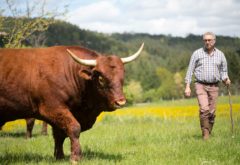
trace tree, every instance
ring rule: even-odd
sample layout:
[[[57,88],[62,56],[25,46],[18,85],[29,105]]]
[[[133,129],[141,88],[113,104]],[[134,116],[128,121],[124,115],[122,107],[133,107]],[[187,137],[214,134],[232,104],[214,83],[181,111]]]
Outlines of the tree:
[[[141,85],[140,82],[134,80],[130,80],[129,84],[126,87],[125,85],[124,92],[125,93],[129,104],[140,102],[142,102],[143,96],[143,90]]]
[[[3,17],[2,14],[3,14],[3,10],[0,9],[0,32],[1,34],[3,29],[2,28],[3,21]]]
[[[4,11],[8,17],[3,17],[3,13],[0,17],[0,21],[3,20],[0,23],[0,27],[2,27],[3,31],[7,33],[5,37],[5,46],[3,47],[9,48],[13,48],[22,47],[24,43],[23,41],[26,41],[30,36],[34,34],[38,34],[35,32],[42,32],[46,30],[52,23],[54,23],[56,17],[61,16],[63,16],[66,12],[66,10],[62,12],[58,12],[57,10],[51,11],[47,11],[46,9],[47,7],[46,0],[36,1],[31,1],[31,3],[30,4],[28,0],[25,1],[26,5],[23,13],[19,8],[16,1],[14,0],[5,0],[5,4],[7,7]],[[40,37],[42,37],[41,34]]]
[[[176,72],[174,75],[174,79],[176,90],[177,88],[177,93],[179,97],[184,98],[183,92],[184,90],[184,81],[182,75],[181,76],[180,72]]]
[[[160,84],[160,85],[156,92],[161,99],[175,99],[182,98],[184,97],[183,93],[184,87],[184,83],[182,74],[179,72],[173,73],[169,71],[169,70],[165,68],[159,67],[156,71],[161,83]]]

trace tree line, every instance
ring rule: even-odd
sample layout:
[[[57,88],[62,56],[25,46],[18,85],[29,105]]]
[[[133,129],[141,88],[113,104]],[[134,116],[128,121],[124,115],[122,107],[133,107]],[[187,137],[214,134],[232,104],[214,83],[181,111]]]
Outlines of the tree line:
[[[190,57],[194,50],[203,46],[202,40],[202,36],[198,35],[190,34],[185,37],[176,37],[169,35],[153,35],[141,33],[117,33],[109,34],[101,33],[84,29],[70,23],[64,21],[51,19],[51,21],[44,30],[36,30],[20,41],[20,47],[45,47],[59,45],[74,45],[83,46],[105,54],[115,54],[121,57],[127,56],[135,52],[140,46],[143,41],[145,46],[140,58],[130,64],[126,65],[126,76],[124,89],[129,103],[138,102],[142,102],[157,101],[163,99],[179,99],[184,98],[183,94],[185,85],[184,80]],[[240,82],[240,37],[217,36],[217,40],[216,47],[224,52],[228,61],[229,73],[230,78],[233,84],[231,88],[233,94],[239,94]],[[32,20],[30,19],[23,19],[11,17],[5,17],[0,24],[0,45],[2,47],[9,47],[9,38],[5,35],[1,35],[4,31],[5,34],[10,34],[14,24],[16,20],[19,22],[23,21],[27,22]],[[223,86],[221,89],[221,94],[226,93]],[[47,21],[47,19],[42,20]]]

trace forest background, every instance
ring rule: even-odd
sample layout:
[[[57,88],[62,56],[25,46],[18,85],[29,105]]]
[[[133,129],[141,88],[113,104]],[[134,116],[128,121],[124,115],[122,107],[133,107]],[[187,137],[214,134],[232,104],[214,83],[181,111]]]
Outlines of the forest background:
[[[126,73],[124,89],[129,104],[166,100],[184,99],[184,90],[185,84],[184,79],[190,58],[193,51],[203,46],[202,36],[198,35],[190,34],[185,37],[176,37],[169,35],[152,35],[144,33],[120,33],[106,34],[87,30],[67,22],[55,19],[45,18],[40,18],[39,25],[43,30],[35,30],[30,33],[24,38],[20,40],[20,44],[14,47],[45,47],[61,45],[75,45],[82,46],[106,54],[115,54],[121,57],[127,56],[137,51],[143,41],[145,46],[140,58],[130,64],[126,65]],[[231,91],[233,95],[239,95],[240,85],[240,37],[218,36],[217,37],[216,47],[224,52],[228,62],[229,75],[232,82]],[[8,36],[15,27],[17,21],[19,25],[29,23],[33,20],[36,22],[37,18],[26,18],[4,17],[0,17],[0,47],[2,48],[9,47],[10,37]],[[220,94],[223,95],[227,94],[225,87],[222,84]],[[44,26],[45,20],[47,23],[45,27]]]

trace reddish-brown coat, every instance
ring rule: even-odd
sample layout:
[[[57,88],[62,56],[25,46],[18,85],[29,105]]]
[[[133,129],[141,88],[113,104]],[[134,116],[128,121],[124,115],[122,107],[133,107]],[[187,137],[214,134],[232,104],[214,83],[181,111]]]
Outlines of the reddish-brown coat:
[[[98,115],[103,111],[112,111],[119,107],[118,102],[126,100],[122,91],[124,76],[124,66],[120,58],[116,56],[105,56],[87,49],[79,47],[75,47],[57,46],[58,47],[27,49],[0,49],[0,127],[6,122],[22,118],[36,118],[47,122],[52,125],[55,144],[54,154],[56,158],[63,158],[63,143],[65,138],[69,136],[71,143],[71,160],[76,161],[80,159],[81,155],[81,151],[79,141],[80,132],[90,129],[95,122]],[[79,57],[83,59],[96,59],[98,64],[94,67],[80,65],[73,60],[65,50],[69,49]]]

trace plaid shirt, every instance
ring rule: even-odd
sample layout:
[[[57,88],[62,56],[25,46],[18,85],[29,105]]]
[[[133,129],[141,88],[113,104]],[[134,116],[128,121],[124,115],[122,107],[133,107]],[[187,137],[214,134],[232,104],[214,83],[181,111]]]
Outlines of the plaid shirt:
[[[215,83],[225,79],[228,78],[227,67],[227,62],[223,52],[222,52],[216,48],[214,48],[214,49],[211,55],[210,55],[206,52],[204,48],[201,48],[197,50],[192,54],[185,79],[185,82],[190,84],[191,82],[193,72],[194,73],[196,81],[198,81],[206,83]]]

